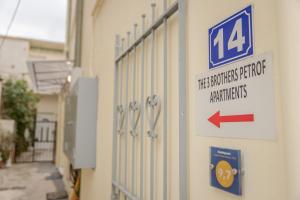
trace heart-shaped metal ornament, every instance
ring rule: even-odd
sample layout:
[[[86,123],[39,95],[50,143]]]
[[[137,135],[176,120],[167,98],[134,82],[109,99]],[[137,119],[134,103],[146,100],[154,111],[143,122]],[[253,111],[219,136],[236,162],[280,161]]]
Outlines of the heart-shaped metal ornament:
[[[118,107],[117,105],[118,120],[118,127],[117,131],[119,135],[120,133],[120,135],[124,132],[123,130],[125,119],[125,113],[126,113],[123,105],[119,105]]]
[[[137,136],[137,134],[136,129],[140,118],[140,114],[141,112],[139,103],[136,101],[132,101],[134,102],[130,102],[129,107],[129,114],[130,118],[132,131],[131,129],[130,133],[133,137]]]
[[[147,97],[146,102],[146,106],[145,113],[148,120],[149,125],[150,129],[148,132],[148,136],[152,138],[156,138],[157,136],[156,132],[155,134],[155,130],[161,111],[161,104],[160,99],[157,95],[154,95]]]

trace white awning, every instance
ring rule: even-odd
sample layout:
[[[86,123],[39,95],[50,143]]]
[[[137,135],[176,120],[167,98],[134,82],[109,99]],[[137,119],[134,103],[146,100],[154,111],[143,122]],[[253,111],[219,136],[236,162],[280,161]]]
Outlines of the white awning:
[[[67,81],[67,77],[71,74],[72,66],[72,62],[64,60],[62,61],[31,61],[27,62],[29,73],[35,92],[42,93],[59,93],[66,82]]]

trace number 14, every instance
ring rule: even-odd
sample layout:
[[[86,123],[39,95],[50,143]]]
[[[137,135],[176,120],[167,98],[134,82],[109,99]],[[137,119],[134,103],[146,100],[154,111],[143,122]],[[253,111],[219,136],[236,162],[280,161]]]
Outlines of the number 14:
[[[243,50],[243,46],[245,42],[245,36],[243,36],[242,27],[242,19],[238,19],[235,24],[231,33],[228,43],[227,48],[228,46],[228,50],[230,50],[234,48],[237,48],[238,53],[239,52]],[[224,32],[223,28],[219,30],[217,35],[215,39],[214,40],[214,46],[218,45],[218,58],[220,59],[224,58]]]

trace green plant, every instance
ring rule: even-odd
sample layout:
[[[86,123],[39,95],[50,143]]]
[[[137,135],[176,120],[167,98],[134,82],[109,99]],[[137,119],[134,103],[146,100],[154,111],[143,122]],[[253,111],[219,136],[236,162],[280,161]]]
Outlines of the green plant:
[[[15,120],[16,124],[16,157],[22,152],[27,151],[28,143],[25,138],[24,134],[26,129],[32,130],[33,124],[35,114],[36,106],[39,100],[38,95],[34,94],[32,90],[30,90],[26,81],[24,80],[14,80],[8,79],[3,85],[2,99],[3,103],[3,116]]]
[[[0,125],[0,149],[1,159],[5,164],[8,159],[9,159],[11,151],[13,146],[12,146],[15,140],[15,135],[7,131],[5,131]]]

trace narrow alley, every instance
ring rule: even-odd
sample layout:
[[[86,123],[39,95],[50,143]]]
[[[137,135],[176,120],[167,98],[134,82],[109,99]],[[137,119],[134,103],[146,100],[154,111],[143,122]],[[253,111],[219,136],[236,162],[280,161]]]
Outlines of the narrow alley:
[[[0,200],[44,200],[49,193],[64,191],[65,189],[62,177],[53,164],[49,163],[29,163],[25,164],[16,164],[9,168],[3,169],[0,170]],[[65,198],[59,198],[59,200],[64,200],[68,199],[66,195]]]

